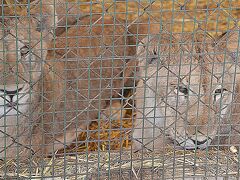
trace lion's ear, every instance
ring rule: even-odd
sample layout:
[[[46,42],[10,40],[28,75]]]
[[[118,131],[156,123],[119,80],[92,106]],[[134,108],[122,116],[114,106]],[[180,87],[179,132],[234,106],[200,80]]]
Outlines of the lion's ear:
[[[52,30],[57,27],[57,24],[58,20],[54,5],[48,4],[39,3],[36,5],[34,4],[32,8],[30,5],[30,16],[32,17],[35,24],[36,31],[41,32],[48,32]]]
[[[174,37],[171,35],[166,33],[162,33],[158,35],[150,35],[145,37],[139,45],[137,49],[137,57],[140,64],[140,65],[147,66],[150,64],[160,63],[164,63],[169,60],[168,59],[167,57],[173,53],[175,52],[175,50],[179,48]]]
[[[224,47],[222,48],[227,48],[227,50],[231,52],[236,52],[240,47],[238,46],[240,46],[239,42],[240,36],[240,29],[237,27],[235,27],[225,32],[221,35],[219,37],[217,41],[217,43],[218,45]]]
[[[214,56],[216,53],[216,49],[215,44],[216,46],[215,38],[213,37],[209,34],[204,31],[200,31],[200,30],[195,33],[195,39],[194,41],[196,49],[198,56],[198,58],[206,58],[206,55],[209,58],[214,58]]]
[[[143,66],[148,66],[148,65],[156,63],[158,60],[158,43],[156,42],[157,38],[157,36],[149,35],[150,36],[146,36],[141,42],[139,42],[137,50],[137,56],[139,63],[139,65],[145,67]]]
[[[209,34],[203,31],[197,31],[195,34],[195,42],[197,49],[198,52],[212,51],[215,44],[215,39]]]

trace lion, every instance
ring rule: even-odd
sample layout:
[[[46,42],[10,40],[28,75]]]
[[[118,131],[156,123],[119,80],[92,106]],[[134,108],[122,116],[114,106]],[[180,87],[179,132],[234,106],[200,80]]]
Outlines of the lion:
[[[78,136],[81,132],[85,132],[89,130],[89,124],[93,121],[97,121],[100,113],[106,108],[108,103],[121,95],[125,83],[132,72],[135,61],[130,58],[134,53],[134,48],[126,48],[126,45],[130,43],[131,39],[126,34],[125,27],[120,24],[115,23],[113,17],[87,17],[82,20],[82,25],[72,27],[57,37],[52,32],[57,21],[56,13],[52,5],[44,6],[43,4],[42,8],[34,8],[29,11],[30,16],[9,19],[7,24],[0,32],[1,39],[0,72],[0,114],[1,122],[0,133],[2,139],[0,143],[0,158],[12,158],[53,155],[54,152],[71,144]]]
[[[229,139],[233,138],[231,134],[231,126],[235,119],[235,126],[237,123],[237,116],[239,109],[239,102],[240,80],[239,67],[235,58],[228,53],[224,53],[224,49],[220,50],[223,44],[219,44],[213,39],[204,33],[200,32],[193,34],[172,34],[166,32],[156,35],[149,35],[143,39],[137,50],[137,57],[139,65],[139,71],[137,76],[139,80],[136,90],[136,120],[133,135],[133,149],[137,151],[139,150],[150,151],[159,150],[169,145],[175,148],[180,148],[189,150],[194,149],[204,149],[211,146],[229,144]]]

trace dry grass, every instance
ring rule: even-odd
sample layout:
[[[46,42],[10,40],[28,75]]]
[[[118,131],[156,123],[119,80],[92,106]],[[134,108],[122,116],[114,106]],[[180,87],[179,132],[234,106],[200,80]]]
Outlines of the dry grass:
[[[123,171],[122,177],[129,179],[130,176],[136,179],[141,176],[139,169],[151,169],[145,174],[154,179],[162,177],[162,175],[170,176],[174,174],[182,175],[183,174],[192,176],[194,173],[196,176],[204,175],[208,176],[215,175],[223,176],[227,174],[230,175],[236,175],[238,170],[238,158],[236,154],[223,151],[212,150],[207,153],[204,151],[200,152],[186,151],[188,152],[170,150],[162,154],[144,154],[142,158],[140,154],[132,154],[128,152],[122,153],[124,154],[103,152],[100,154],[87,154],[81,155],[40,159],[33,159],[23,162],[11,161],[3,163],[0,169],[0,175],[10,178],[17,177],[23,177],[21,178],[32,177],[39,178],[43,176],[64,176],[70,179],[84,179],[88,176],[97,177],[98,170],[100,174],[100,179],[105,179],[106,175],[111,173],[111,177],[121,177],[119,170]],[[114,16],[118,19],[127,19],[130,24],[136,22],[139,17],[157,22],[163,22],[171,25],[172,31],[179,32],[188,31],[190,32],[200,27],[210,34],[215,35],[221,33],[234,26],[240,17],[240,3],[238,0],[228,1],[223,1],[218,6],[214,0],[210,1],[201,0],[195,1],[178,0],[174,2],[169,0],[150,3],[146,1],[139,2],[122,2],[104,1],[104,4],[99,1],[92,1],[92,5],[87,1],[80,0],[80,8],[82,12],[95,14],[100,13],[110,14]],[[120,119],[106,123],[102,121],[98,123],[96,122],[91,124],[89,134],[85,133],[80,134],[78,142],[82,142],[71,146],[64,152],[85,152],[113,150],[125,149],[131,147],[130,134],[134,115],[132,109],[125,111],[121,111],[120,117],[124,117],[124,121]],[[24,5],[14,6],[14,0],[4,0],[8,6],[4,8],[4,14],[22,14],[24,11]],[[123,109],[123,106],[118,106],[117,109]],[[22,5],[28,1],[23,0]],[[131,108],[128,103],[126,107]],[[132,165],[132,159],[135,159]],[[58,152],[63,154],[63,151]]]
[[[30,177],[35,179],[55,177],[53,179],[62,179],[63,176],[66,179],[138,179],[142,178],[165,179],[183,179],[183,174],[185,178],[196,177],[233,177],[238,175],[239,168],[238,161],[238,155],[227,151],[219,151],[216,149],[205,151],[180,151],[182,150],[175,151],[169,148],[163,153],[129,153],[128,151],[119,153],[120,152],[108,152],[92,153],[73,156],[59,157],[40,159],[32,159],[24,161],[10,161],[0,167],[0,177],[9,179],[20,178],[28,178]]]

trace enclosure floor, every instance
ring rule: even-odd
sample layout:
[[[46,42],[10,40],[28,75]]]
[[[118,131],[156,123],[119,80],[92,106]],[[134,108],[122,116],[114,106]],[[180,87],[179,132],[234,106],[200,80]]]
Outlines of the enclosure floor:
[[[226,178],[239,179],[239,159],[238,155],[227,150],[218,151],[218,149],[214,149],[202,151],[190,151],[178,150],[178,151],[168,148],[165,152],[145,153],[134,153],[129,151],[115,152],[97,152],[86,154],[80,154],[73,156],[66,155],[61,157],[43,158],[45,159],[37,158],[21,161],[17,161],[1,162],[0,171],[0,177],[13,178],[19,177],[20,178],[28,177],[33,179],[41,177],[49,178],[54,177],[54,179],[65,177],[67,179],[91,179],[93,180],[98,179],[102,180],[107,179],[182,179],[190,179],[199,178],[197,180],[209,178],[220,180]]]

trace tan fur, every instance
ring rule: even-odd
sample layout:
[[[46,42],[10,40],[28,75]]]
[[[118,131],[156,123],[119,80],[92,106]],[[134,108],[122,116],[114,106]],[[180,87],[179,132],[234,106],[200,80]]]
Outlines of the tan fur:
[[[236,91],[234,95],[234,99],[232,103],[232,107],[228,113],[229,113],[229,118],[225,120],[221,126],[220,127],[220,132],[221,138],[216,137],[213,143],[214,145],[222,144],[226,146],[240,146],[240,121],[239,117],[240,111],[239,112],[240,106],[240,79],[238,78],[237,77],[235,81],[236,85]],[[219,53],[226,54],[226,59],[230,59],[237,64],[238,68],[239,66],[239,54],[240,46],[239,42],[240,34],[240,30],[237,26],[233,28],[228,30],[227,32],[220,36],[214,44],[215,53]],[[239,73],[238,71],[235,73]]]
[[[182,147],[187,149],[204,148],[212,144],[216,144],[220,132],[220,127],[225,130],[225,134],[230,135],[229,125],[226,125],[230,117],[231,103],[236,100],[233,96],[239,92],[239,68],[235,63],[232,57],[227,55],[225,59],[223,52],[217,52],[217,47],[214,47],[214,42],[207,36],[203,34],[194,35],[172,35],[165,33],[158,35],[146,37],[143,41],[143,45],[139,47],[137,52],[140,69],[138,76],[140,80],[136,92],[136,100],[137,112],[135,129],[133,133],[134,147],[135,150],[143,149],[148,150],[160,149],[164,147],[168,144],[174,144],[174,147]],[[218,94],[216,90],[225,89],[227,90]],[[187,94],[184,93],[183,88],[187,88]]]
[[[79,21],[81,22],[81,19],[87,16],[90,16],[87,14],[83,14],[80,8],[80,4],[76,1],[56,0],[37,0],[31,4],[36,4],[39,6],[42,2],[43,6],[44,4],[49,5],[49,4],[54,5],[58,19],[57,23],[56,24],[57,29],[56,27],[55,33],[57,36],[62,34],[64,32],[69,28],[74,25]]]
[[[24,11],[25,9],[23,8],[29,8],[34,9],[35,7],[39,8],[41,6],[46,7],[50,5],[53,6],[55,10],[52,15],[55,14],[55,17],[56,15],[58,19],[59,20],[55,21],[55,29],[54,34],[58,36],[72,26],[74,26],[77,22],[81,22],[82,17],[90,16],[90,15],[81,11],[79,2],[75,1],[61,0],[30,0],[31,3],[24,6],[22,4],[21,8],[17,9],[18,11],[22,8],[23,12],[19,11],[15,12],[13,7],[12,6],[13,10],[11,11],[6,11],[7,8],[3,8],[3,10],[0,6],[0,9],[4,11],[4,17],[8,16],[8,15],[12,16],[16,16],[16,14],[20,15],[22,16],[28,14]]]
[[[166,32],[162,28],[161,23],[151,19],[147,19],[139,17],[135,22],[130,24],[128,29],[129,33],[134,41],[136,46],[140,43],[142,43],[142,41],[146,36],[150,35],[154,35],[159,34],[163,32]]]
[[[83,19],[81,26],[71,28],[50,43],[51,37],[50,28],[53,24],[53,16],[44,16],[48,19],[41,19],[38,15],[37,8],[31,13],[37,18],[30,18],[31,33],[28,32],[29,29],[28,22],[20,18],[17,22],[18,28],[17,33],[12,26],[9,33],[1,32],[1,45],[6,44],[2,47],[1,61],[5,62],[0,64],[2,77],[1,86],[1,108],[2,122],[0,130],[2,131],[1,157],[14,157],[20,152],[22,157],[29,155],[30,153],[46,155],[66,146],[76,139],[79,133],[87,130],[90,123],[98,119],[98,116],[102,109],[106,108],[107,102],[113,97],[117,97],[128,78],[132,73],[132,69],[135,65],[135,61],[124,59],[136,53],[134,48],[124,48],[130,43],[131,39],[126,36],[125,29],[122,25],[114,25],[113,19],[106,16],[103,20],[98,17],[87,18]],[[29,42],[29,35],[32,40],[30,44],[33,51],[31,58],[22,57],[18,54],[19,59],[16,59],[16,47],[20,48]],[[20,104],[10,107],[6,107],[6,99],[9,100],[6,90],[11,91],[18,90],[15,96],[15,102]],[[41,39],[40,33],[35,30],[39,28],[37,21],[41,20],[44,29],[41,29],[43,36]],[[48,6],[43,14],[48,15],[52,13],[52,9]],[[31,73],[28,62],[29,58],[36,61],[32,65]],[[10,116],[4,109],[8,110],[13,109]],[[4,63],[8,64],[10,70],[6,70]],[[23,96],[22,100],[17,99],[16,95]],[[46,57],[47,48],[52,49]],[[16,46],[16,33],[18,38],[18,46]],[[15,110],[13,108],[19,108],[20,114]],[[5,143],[10,147],[4,148]],[[17,84],[15,78],[19,78]]]

